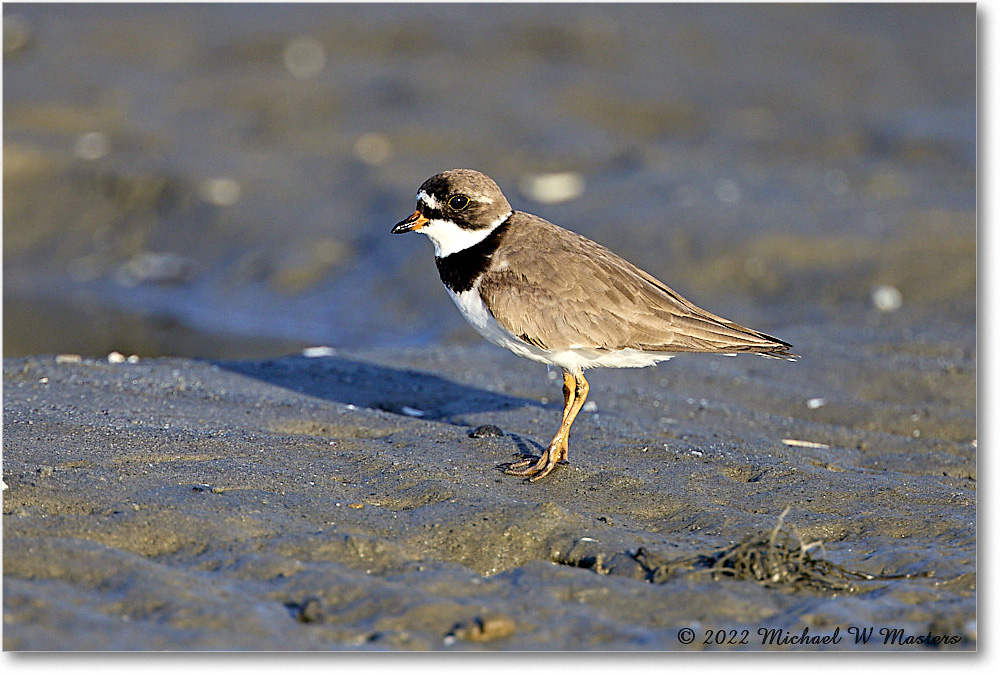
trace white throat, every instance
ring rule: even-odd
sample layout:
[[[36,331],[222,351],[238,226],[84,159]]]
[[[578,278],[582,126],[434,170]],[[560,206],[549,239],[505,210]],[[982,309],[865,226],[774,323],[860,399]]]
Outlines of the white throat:
[[[463,229],[451,222],[437,219],[430,220],[420,228],[419,232],[426,234],[433,243],[436,257],[443,258],[466,249],[479,243],[492,233],[495,229],[510,217],[510,212],[485,228],[473,230]]]

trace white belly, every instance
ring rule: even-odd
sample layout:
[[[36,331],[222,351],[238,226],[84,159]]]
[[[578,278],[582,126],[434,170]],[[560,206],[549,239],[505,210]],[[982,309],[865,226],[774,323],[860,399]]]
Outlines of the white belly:
[[[673,358],[673,354],[658,352],[646,352],[629,348],[616,351],[602,351],[572,348],[561,350],[547,350],[528,343],[513,335],[501,326],[485,305],[479,292],[478,284],[470,290],[457,294],[447,289],[463,316],[478,333],[491,342],[510,351],[516,355],[578,373],[587,368],[598,367],[645,367]]]

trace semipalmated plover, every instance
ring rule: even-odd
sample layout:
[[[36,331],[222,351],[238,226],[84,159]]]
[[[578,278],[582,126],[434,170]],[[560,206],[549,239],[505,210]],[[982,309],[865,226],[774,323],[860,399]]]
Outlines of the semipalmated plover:
[[[470,169],[455,169],[432,176],[418,189],[415,213],[393,227],[391,233],[422,232],[432,240],[441,281],[467,321],[488,340],[521,356],[563,369],[564,409],[560,427],[542,455],[507,465],[504,472],[534,481],[548,475],[558,463],[568,460],[568,433],[590,390],[582,371],[594,367],[645,367],[671,358],[680,352],[755,353],[765,357],[795,360],[786,342],[735,323],[697,307],[658,280],[601,245],[529,213],[514,211],[496,183],[484,174]]]

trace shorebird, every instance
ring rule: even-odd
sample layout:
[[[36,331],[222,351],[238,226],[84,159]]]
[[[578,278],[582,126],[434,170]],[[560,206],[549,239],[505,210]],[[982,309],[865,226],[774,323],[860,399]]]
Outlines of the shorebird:
[[[795,360],[788,343],[703,310],[649,274],[599,244],[529,213],[514,210],[496,183],[486,175],[470,169],[455,169],[434,175],[419,186],[414,213],[391,229],[392,234],[419,231],[431,239],[441,280],[465,319],[486,339],[518,355],[562,369],[564,404],[561,426],[542,454],[503,466],[505,473],[535,481],[550,474],[558,464],[568,461],[568,440],[571,426],[586,401],[590,387],[582,372],[593,367],[646,367],[687,351],[727,354],[754,353],[765,357]]]

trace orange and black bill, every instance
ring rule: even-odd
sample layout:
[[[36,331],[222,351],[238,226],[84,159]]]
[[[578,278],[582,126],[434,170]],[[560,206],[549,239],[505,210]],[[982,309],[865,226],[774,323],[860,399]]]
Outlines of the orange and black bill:
[[[398,223],[391,229],[391,233],[396,234],[420,230],[429,220],[418,211],[414,211],[414,213],[404,220]]]

